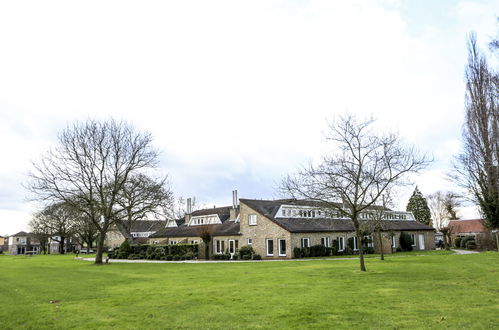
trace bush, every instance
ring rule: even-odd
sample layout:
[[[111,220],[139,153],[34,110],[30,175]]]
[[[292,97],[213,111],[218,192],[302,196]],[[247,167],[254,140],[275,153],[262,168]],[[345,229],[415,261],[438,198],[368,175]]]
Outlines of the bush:
[[[303,252],[301,248],[297,247],[296,246],[293,250],[294,259],[295,258],[303,258]]]
[[[471,250],[473,250],[477,248],[475,240],[468,240],[466,244],[466,249]]]
[[[177,261],[181,260],[181,257],[178,255],[174,255],[173,257],[173,261]]]
[[[454,241],[454,245],[457,249],[458,248],[462,247],[460,246],[462,239],[461,237],[457,237],[457,239],[456,237]]]
[[[252,258],[252,256],[248,254],[244,254],[242,257],[242,260],[251,260]]]
[[[352,252],[354,249],[354,237],[349,237],[347,240],[347,246]]]
[[[492,250],[496,251],[497,249],[497,243],[496,239],[495,234],[490,232],[491,231],[487,231],[487,232],[479,234],[476,236],[476,240],[477,249],[480,250],[484,251],[488,250]]]
[[[194,259],[194,255],[192,251],[190,251],[186,253],[182,256],[186,259],[184,260],[190,260]]]
[[[374,248],[372,247],[367,247],[365,251],[365,254],[374,254],[375,252]]]
[[[127,259],[128,257],[132,252],[132,250],[128,241],[128,240],[125,239],[125,240],[120,246],[118,253],[120,259]]]
[[[236,260],[240,259],[240,257],[239,253],[236,252],[232,257],[232,260]]]
[[[173,255],[169,255],[171,254],[167,255],[166,256],[166,260],[171,261],[173,260]]]
[[[410,235],[405,232],[401,232],[399,240],[401,250],[404,251],[412,251],[413,249],[412,243],[413,245],[413,243]]]
[[[255,253],[253,247],[248,245],[244,246],[242,246],[238,251],[241,258],[244,258],[245,255],[249,255],[250,257]]]
[[[322,245],[314,245],[310,247],[310,257],[318,257],[325,256],[326,254],[326,247]]]
[[[254,254],[253,256],[253,260],[262,260],[262,259],[261,255],[257,254]]]
[[[475,237],[470,235],[469,236],[465,236],[465,237],[461,239],[460,246],[460,248],[466,248],[466,245],[468,241],[475,241]]]

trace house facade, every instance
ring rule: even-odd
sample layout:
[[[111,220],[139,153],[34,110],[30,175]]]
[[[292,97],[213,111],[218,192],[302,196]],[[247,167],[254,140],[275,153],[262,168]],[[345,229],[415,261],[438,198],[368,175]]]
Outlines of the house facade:
[[[149,236],[153,234],[167,225],[167,221],[157,220],[136,220],[131,225],[131,235],[136,243],[147,243]],[[105,245],[109,248],[113,248],[118,247],[124,242],[125,238],[116,226],[106,234]]]
[[[232,206],[200,210],[186,215],[184,223],[174,225],[173,222],[166,228],[150,236],[149,243],[158,244],[200,243],[200,251],[204,251],[204,244],[200,238],[202,230],[208,230],[212,237],[209,248],[210,253],[228,253],[233,254],[238,247],[248,245],[252,246],[256,253],[261,255],[265,259],[278,259],[293,258],[293,251],[295,247],[310,247],[314,245],[323,245],[327,247],[332,247],[333,241],[337,241],[339,251],[346,250],[348,239],[353,238],[354,252],[359,246],[350,220],[337,214],[329,214],[315,202],[295,199],[269,200],[240,199],[234,200]],[[401,232],[405,232],[410,235],[413,241],[413,248],[417,250],[435,249],[434,229],[416,221],[410,212],[387,211],[383,226],[382,244],[373,236],[370,245],[379,253],[381,245],[385,253],[391,253],[397,249]],[[361,222],[368,221],[370,213],[361,214]]]
[[[450,220],[448,226],[451,230],[451,236],[453,240],[458,237],[473,236],[477,237],[477,235],[485,233],[487,230],[483,223],[481,219],[473,219],[469,220]]]
[[[32,234],[22,231],[10,236],[9,239],[8,250],[10,255],[38,254],[40,253],[40,243],[36,240]]]

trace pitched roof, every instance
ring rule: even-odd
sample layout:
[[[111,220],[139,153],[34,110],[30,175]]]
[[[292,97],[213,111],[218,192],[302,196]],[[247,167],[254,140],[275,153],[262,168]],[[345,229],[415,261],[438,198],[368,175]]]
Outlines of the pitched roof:
[[[22,237],[27,236],[25,237],[30,236],[32,235],[29,233],[23,232],[25,231],[21,231],[13,235],[10,236],[14,237],[18,237],[16,236]]]
[[[167,221],[161,220],[138,220],[133,222],[131,228],[131,232],[154,232],[163,228],[167,226],[166,225]]]
[[[303,200],[289,199],[268,201],[270,200],[260,200],[240,199],[240,201],[262,214],[277,224],[290,232],[300,233],[307,232],[333,232],[354,231],[351,221],[344,219],[318,218],[277,218],[275,217],[281,205],[315,206],[320,207],[317,202]],[[387,220],[383,222],[383,231],[398,230],[410,230],[414,231],[429,230],[433,231],[433,228],[417,221],[401,220]],[[365,222],[361,220],[360,223]]]
[[[164,228],[149,236],[151,238],[181,237],[199,237],[199,231],[203,228],[210,228],[212,231],[212,236],[227,236],[240,235],[240,223],[233,221],[226,221],[221,224],[213,224],[201,226],[197,225],[189,226],[184,224],[178,227]]]
[[[486,231],[486,229],[484,225],[483,224],[481,219],[472,219],[468,220],[453,220],[449,221],[449,225],[452,229],[452,233],[454,234],[463,233],[477,233]]]
[[[204,225],[203,227],[211,228],[213,236],[225,236],[240,235],[240,224],[233,221],[229,221],[231,206],[223,206],[225,207],[210,208],[194,211],[191,214],[192,217],[217,214],[222,224],[216,224]],[[171,227],[160,229],[160,230],[148,237],[153,238],[178,237],[198,237],[201,226],[197,225],[188,226],[182,219],[182,224],[177,221],[178,227]]]

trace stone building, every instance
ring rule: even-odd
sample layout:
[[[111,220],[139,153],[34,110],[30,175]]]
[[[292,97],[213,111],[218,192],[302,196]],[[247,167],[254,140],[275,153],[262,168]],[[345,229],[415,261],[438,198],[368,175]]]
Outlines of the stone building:
[[[161,230],[150,236],[149,243],[158,244],[200,243],[200,252],[204,252],[204,244],[200,238],[200,231],[208,230],[212,237],[209,248],[210,253],[234,253],[238,247],[246,245],[252,246],[256,253],[261,255],[265,259],[275,259],[292,258],[294,247],[308,247],[320,244],[331,248],[333,240],[337,240],[339,251],[345,250],[349,238],[353,237],[354,252],[359,246],[350,220],[337,214],[329,214],[315,202],[295,199],[269,200],[239,199],[233,196],[233,205],[231,206],[188,212],[183,223],[176,221],[169,222],[167,228]],[[426,250],[435,248],[433,228],[416,221],[411,212],[386,211],[386,218],[383,222],[383,250],[387,253],[391,253],[397,249],[401,232],[406,232],[411,236],[413,243],[413,248],[417,250]],[[374,236],[370,245],[375,251],[379,252],[379,242]],[[368,221],[370,212],[363,212],[360,217],[362,222]]]
[[[160,230],[166,227],[167,221],[161,220],[137,220],[132,223],[130,229],[130,233],[135,243],[147,243],[149,236]],[[118,247],[124,242],[125,238],[122,234],[117,227],[113,227],[106,235],[105,244],[108,248],[113,248]]]
[[[34,237],[31,233],[27,233],[23,231],[10,236],[9,239],[8,250],[10,255],[38,254],[40,253],[40,243]]]

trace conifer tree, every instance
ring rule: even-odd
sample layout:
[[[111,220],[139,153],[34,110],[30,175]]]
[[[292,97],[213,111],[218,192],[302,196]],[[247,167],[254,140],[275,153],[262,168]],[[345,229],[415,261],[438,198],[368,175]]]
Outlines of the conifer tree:
[[[427,203],[427,201],[419,190],[417,185],[410,199],[405,210],[413,213],[416,220],[417,221],[424,223],[427,225],[431,225],[431,213]]]

